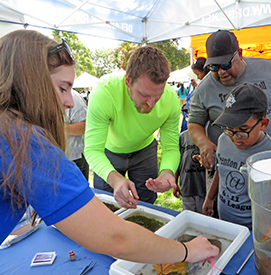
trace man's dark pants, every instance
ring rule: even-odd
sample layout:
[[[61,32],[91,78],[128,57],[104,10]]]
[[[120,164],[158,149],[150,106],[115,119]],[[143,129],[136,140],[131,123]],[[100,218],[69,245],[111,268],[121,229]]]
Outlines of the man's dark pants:
[[[105,153],[107,157],[110,161],[115,169],[125,177],[127,171],[128,178],[134,183],[139,196],[140,200],[145,202],[154,203],[157,197],[156,193],[148,189],[145,185],[146,180],[150,178],[156,179],[158,176],[157,146],[157,142],[155,138],[154,141],[148,146],[138,151],[126,154],[122,154],[114,153],[106,149],[105,148]],[[113,193],[113,188],[95,173],[94,174],[94,188],[101,189]]]

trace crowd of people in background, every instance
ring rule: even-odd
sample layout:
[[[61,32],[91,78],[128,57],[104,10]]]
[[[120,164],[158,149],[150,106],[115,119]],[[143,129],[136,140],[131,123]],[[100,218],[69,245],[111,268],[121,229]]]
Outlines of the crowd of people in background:
[[[79,90],[78,92],[80,95],[84,100],[86,104],[87,106],[88,104],[89,96],[91,92],[90,90],[85,91],[87,90]]]

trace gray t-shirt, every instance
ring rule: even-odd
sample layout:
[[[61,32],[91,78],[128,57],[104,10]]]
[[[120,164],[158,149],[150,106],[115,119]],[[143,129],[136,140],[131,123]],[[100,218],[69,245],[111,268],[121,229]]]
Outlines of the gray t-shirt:
[[[220,219],[247,226],[251,231],[252,227],[251,204],[248,192],[248,178],[246,174],[239,172],[240,167],[244,165],[248,157],[256,153],[268,150],[271,150],[271,138],[267,133],[265,137],[260,143],[246,149],[238,149],[233,143],[228,136],[223,133],[218,140],[218,145],[216,154],[218,163],[216,167],[219,174],[218,210]]]
[[[72,124],[78,122],[86,121],[87,108],[86,104],[78,92],[72,90],[72,94],[74,102],[74,107],[70,109],[65,110],[67,123]],[[74,161],[74,160],[82,158],[82,154],[84,153],[84,135],[70,135],[66,134],[67,140],[67,155],[69,159]]]
[[[244,58],[247,65],[241,76],[233,86],[225,86],[216,80],[210,72],[199,84],[196,88],[190,100],[189,111],[189,122],[199,124],[203,126],[209,121],[206,130],[208,138],[214,143],[217,144],[217,139],[222,132],[217,126],[210,126],[223,111],[223,105],[226,95],[237,86],[245,82],[257,85],[267,94],[267,96],[271,107],[271,60],[249,57]],[[266,130],[269,135],[271,135],[271,123]],[[271,113],[269,117],[271,118]]]
[[[179,167],[180,179],[180,187],[181,193],[183,197],[198,196],[205,197],[206,193],[206,189],[205,168],[201,166],[198,160],[191,158],[195,155],[200,154],[199,149],[193,141],[190,136],[187,130],[180,134],[179,142],[180,146],[181,158]]]

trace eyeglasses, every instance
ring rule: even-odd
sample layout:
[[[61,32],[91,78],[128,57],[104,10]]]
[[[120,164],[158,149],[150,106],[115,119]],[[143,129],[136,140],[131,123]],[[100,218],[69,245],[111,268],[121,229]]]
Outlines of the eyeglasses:
[[[218,72],[220,67],[223,70],[228,70],[232,67],[232,63],[237,55],[238,54],[238,50],[233,56],[230,61],[224,64],[216,65],[209,64],[207,67],[213,72]]]
[[[259,119],[255,125],[248,131],[234,131],[229,129],[225,127],[220,127],[227,136],[232,137],[236,134],[236,136],[240,138],[241,139],[248,139],[249,137],[249,135],[253,129],[257,126],[262,119]]]
[[[49,48],[48,52],[48,56],[59,52],[64,49],[69,55],[72,61],[73,60],[74,62],[74,59],[70,49],[66,41],[62,38],[62,43],[59,44],[50,48]]]

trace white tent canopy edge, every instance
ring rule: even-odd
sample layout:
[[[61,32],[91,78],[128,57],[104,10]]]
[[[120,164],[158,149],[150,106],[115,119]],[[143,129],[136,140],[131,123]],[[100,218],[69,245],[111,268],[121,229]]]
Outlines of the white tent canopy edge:
[[[18,18],[10,17],[8,12],[0,15],[0,22],[10,22],[25,25],[31,25],[44,28],[56,29],[65,31],[138,43],[151,43],[171,39],[184,37],[213,32],[219,29],[239,29],[267,25],[271,25],[271,0],[192,0],[188,1],[182,0],[75,0],[0,0],[0,13],[4,10],[8,10],[19,15]]]

